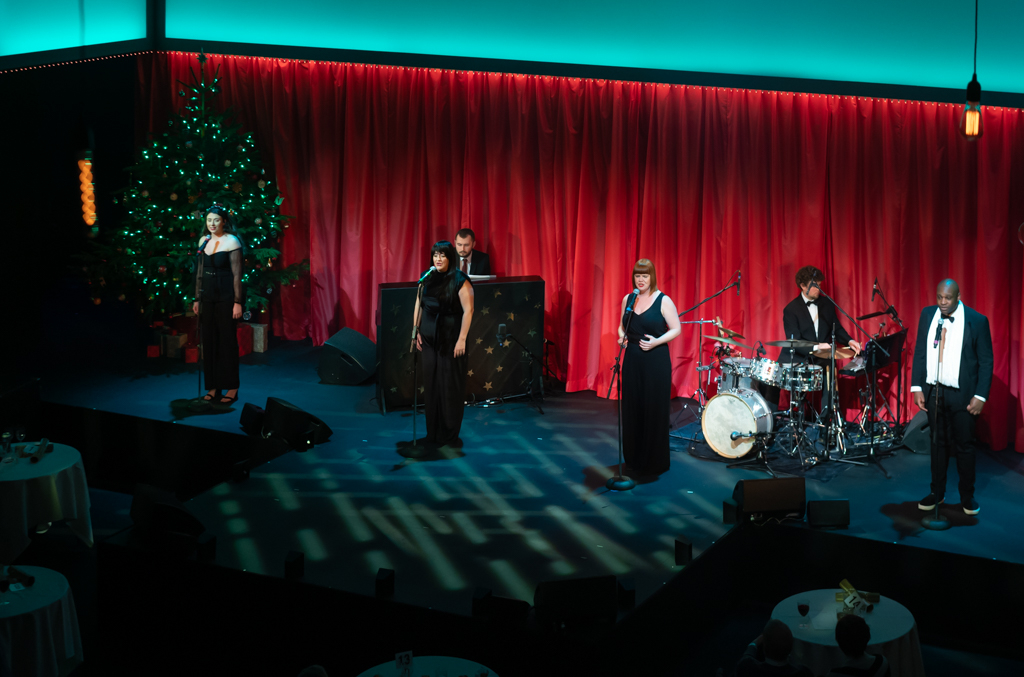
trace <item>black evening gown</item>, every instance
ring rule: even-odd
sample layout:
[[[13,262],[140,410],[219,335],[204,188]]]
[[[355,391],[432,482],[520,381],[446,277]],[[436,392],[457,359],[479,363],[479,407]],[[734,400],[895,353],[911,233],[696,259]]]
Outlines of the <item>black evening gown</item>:
[[[236,320],[232,317],[234,303],[244,304],[241,276],[243,255],[241,248],[210,255],[202,251],[196,277],[196,297],[200,302],[200,326],[205,385],[207,390],[230,390],[239,388],[239,350],[237,340]]]
[[[660,309],[665,295],[660,293],[649,309],[640,314],[634,314],[627,329],[628,342],[622,367],[622,428],[624,461],[631,468],[643,474],[659,474],[668,470],[670,465],[669,442],[669,424],[671,381],[671,364],[668,344],[662,344],[646,352],[640,348],[639,341],[647,334],[657,338],[669,329]]]
[[[461,446],[459,435],[464,414],[467,367],[467,356],[454,357],[454,351],[461,329],[463,310],[457,291],[469,279],[462,271],[453,270],[446,275],[432,275],[425,283],[421,300],[422,313],[420,327],[422,339],[422,356],[427,444]],[[457,276],[453,286],[452,276]]]

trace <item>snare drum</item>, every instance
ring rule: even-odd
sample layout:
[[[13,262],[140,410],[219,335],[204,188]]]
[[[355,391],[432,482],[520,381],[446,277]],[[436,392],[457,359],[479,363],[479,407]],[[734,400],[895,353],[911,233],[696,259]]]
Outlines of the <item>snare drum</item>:
[[[773,418],[767,402],[758,392],[746,389],[738,389],[720,393],[709,400],[702,415],[702,430],[707,444],[718,454],[727,458],[738,458],[748,454],[753,447],[755,440],[753,436],[731,440],[731,434],[736,431],[744,435],[751,433],[771,433],[773,429]]]
[[[800,364],[787,364],[783,378],[782,388],[796,392],[812,392],[821,391],[823,386],[823,369],[820,365]]]
[[[772,360],[765,358],[757,358],[752,361],[750,375],[753,379],[772,386],[783,386],[784,365]]]
[[[742,389],[753,389],[753,385],[751,374],[752,360],[748,358],[738,357],[730,357],[721,359],[720,367],[722,372],[722,377],[720,381],[720,391]]]

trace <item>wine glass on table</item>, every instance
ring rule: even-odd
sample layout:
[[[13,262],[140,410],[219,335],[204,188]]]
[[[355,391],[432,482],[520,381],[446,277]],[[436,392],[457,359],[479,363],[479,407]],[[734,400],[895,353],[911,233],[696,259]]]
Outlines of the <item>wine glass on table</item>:
[[[797,609],[800,616],[800,621],[798,625],[799,628],[810,628],[808,616],[810,609],[809,599],[800,596],[797,601]]]

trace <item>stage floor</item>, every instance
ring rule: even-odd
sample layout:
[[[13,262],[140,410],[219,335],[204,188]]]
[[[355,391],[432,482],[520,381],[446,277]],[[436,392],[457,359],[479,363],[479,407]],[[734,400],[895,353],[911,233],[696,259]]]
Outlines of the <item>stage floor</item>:
[[[372,385],[351,387],[318,384],[318,348],[296,341],[242,359],[240,402],[227,414],[189,417],[178,424],[242,433],[237,424],[243,401],[263,405],[268,396],[280,397],[322,418],[335,432],[330,441],[304,453],[288,453],[254,470],[247,482],[221,484],[186,505],[218,539],[218,563],[280,577],[288,551],[305,552],[307,581],[372,596],[378,567],[396,570],[396,600],[469,615],[474,587],[491,587],[495,594],[532,601],[535,584],[543,580],[611,574],[634,578],[638,604],[683,568],[674,564],[674,538],[685,535],[697,556],[731,527],[722,523],[722,505],[739,479],[768,477],[763,472],[726,468],[724,462],[691,457],[684,442],[674,444],[671,470],[657,478],[646,478],[631,492],[609,493],[603,486],[616,459],[615,405],[590,392],[549,394],[541,412],[524,400],[466,409],[463,454],[412,461],[397,455],[395,446],[413,437],[410,411],[379,413]],[[955,526],[946,532],[923,531],[916,502],[928,492],[929,458],[903,449],[882,461],[891,479],[876,467],[849,466],[825,483],[808,477],[807,499],[850,499],[850,535],[1024,564],[1024,543],[1016,535],[1024,457],[1010,451],[979,454],[977,496],[983,512],[971,518],[961,512],[955,488],[947,494],[951,504],[943,508]],[[168,402],[197,393],[196,373],[184,364],[159,360],[114,370],[91,366],[43,379],[43,397],[48,400],[161,420],[174,420]],[[737,562],[737,575],[751,563]]]

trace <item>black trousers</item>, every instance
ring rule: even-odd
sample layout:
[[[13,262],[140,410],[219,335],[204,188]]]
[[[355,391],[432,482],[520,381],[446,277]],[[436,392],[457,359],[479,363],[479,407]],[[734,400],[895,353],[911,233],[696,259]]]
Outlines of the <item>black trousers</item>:
[[[239,388],[239,350],[237,341],[236,322],[232,317],[234,301],[206,301],[201,302],[201,338],[206,390],[230,390]]]
[[[925,391],[928,421],[932,432],[931,468],[931,492],[940,497],[945,495],[947,473],[950,457],[955,457],[959,479],[959,491],[961,502],[974,497],[976,445],[975,433],[976,417],[968,412],[966,408],[974,396],[960,390],[942,386],[925,385]],[[937,395],[941,401],[936,402]]]
[[[448,444],[461,444],[458,440],[464,414],[467,371],[467,359],[465,355],[458,358],[453,357],[451,353],[441,354],[424,340],[422,346],[425,416],[427,434],[425,440],[429,444],[441,446]]]

